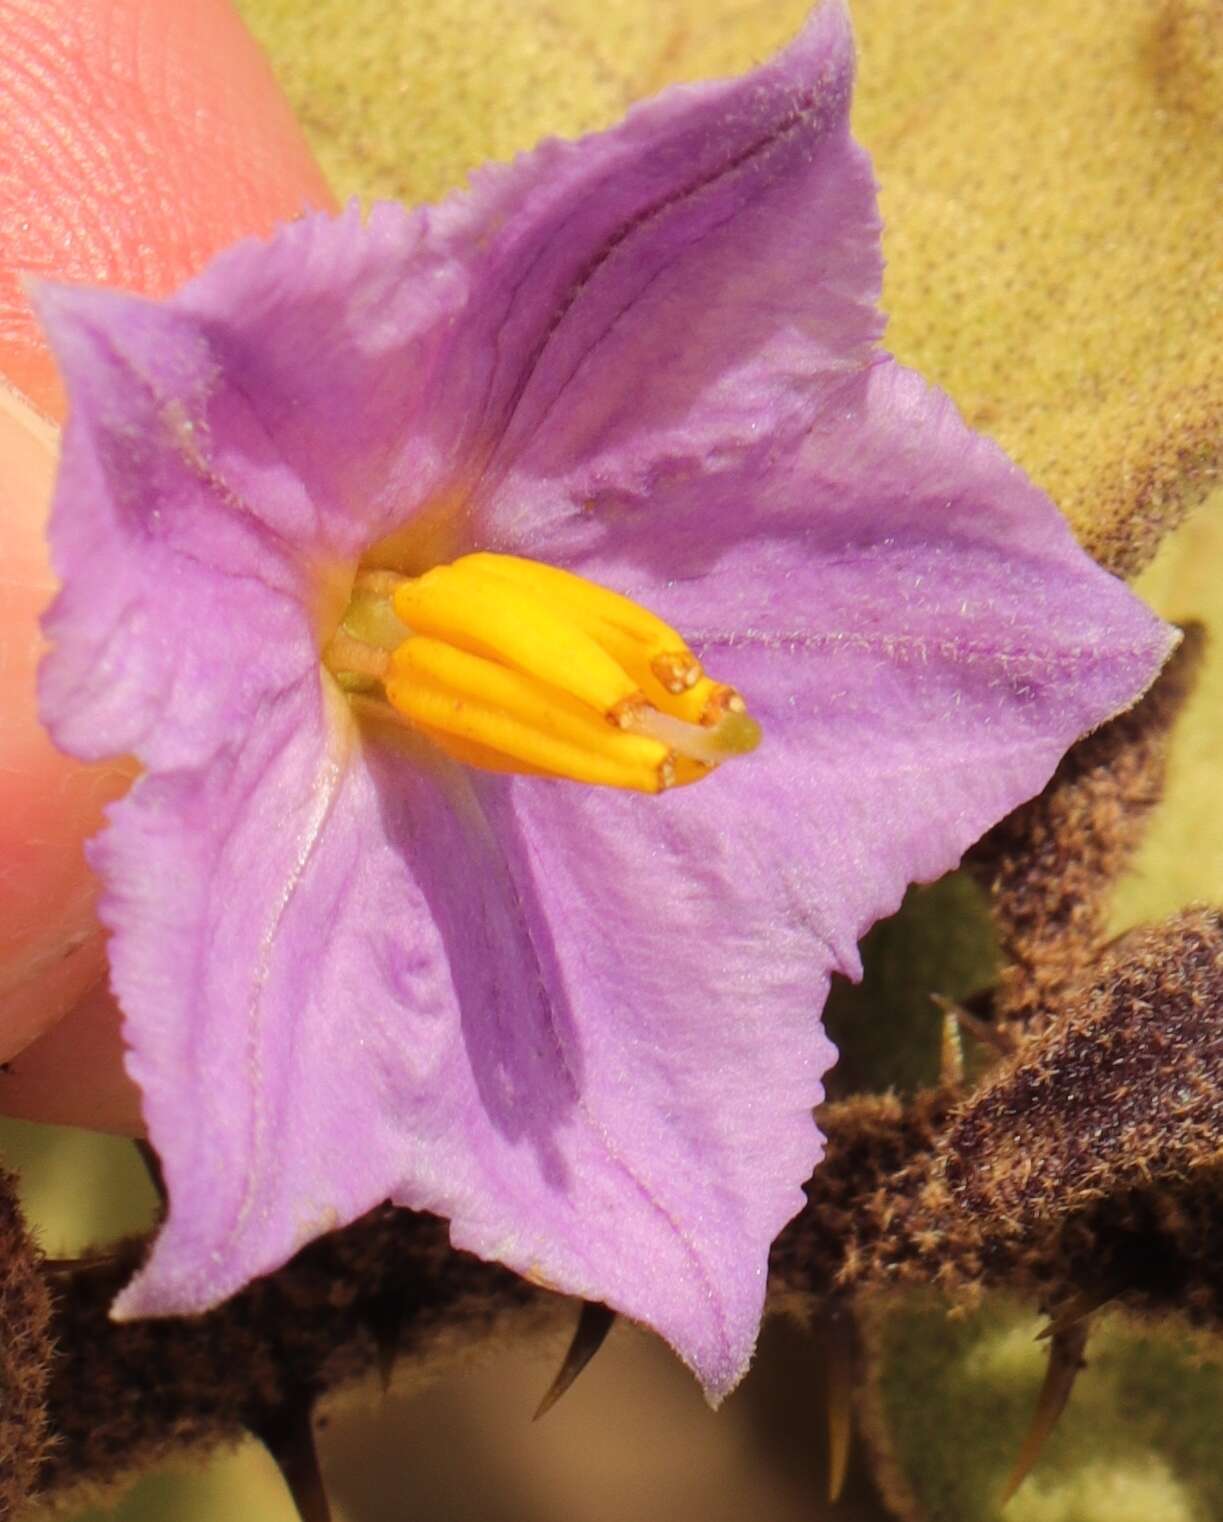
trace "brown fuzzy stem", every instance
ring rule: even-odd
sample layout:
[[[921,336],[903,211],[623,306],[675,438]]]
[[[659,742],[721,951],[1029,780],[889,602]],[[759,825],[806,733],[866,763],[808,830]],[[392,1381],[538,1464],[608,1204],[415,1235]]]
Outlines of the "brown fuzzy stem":
[[[1181,1312],[1205,1324],[1220,1324],[1223,1235],[1209,1223],[1223,1157],[1223,915],[1200,909],[1126,940],[1056,1025],[997,1067],[984,1084],[960,1104],[870,1197],[861,1196],[849,1222],[852,1244],[841,1277],[861,1289],[906,1282],[972,1294],[998,1287],[1056,1304],[1083,1296],[1124,1296],[1136,1308],[1163,1313]]]
[[[1071,748],[1043,793],[1003,820],[971,850],[965,862],[986,888],[1005,961],[992,1002],[995,1019],[1019,1033],[1050,1018],[1092,969],[1098,956],[1114,885],[1143,838],[1151,812],[1160,798],[1172,726],[1194,685],[1206,644],[1202,628],[1190,625],[1182,643],[1148,694],[1133,708]]]
[[[147,1250],[144,1238],[128,1239],[106,1254],[57,1275],[54,1332],[57,1348],[48,1395],[49,1423],[56,1440],[47,1453],[37,1493],[42,1500],[81,1488],[112,1486],[172,1454],[190,1450],[203,1452],[267,1428],[271,1413],[299,1408],[381,1370],[392,1351],[401,1372],[422,1380],[473,1351],[487,1349],[512,1336],[525,1339],[564,1321],[569,1302],[534,1287],[510,1273],[449,1249],[444,1222],[386,1207],[304,1249],[292,1262],[203,1317],[112,1322],[108,1308]]]
[[[51,1306],[42,1257],[28,1234],[17,1201],[14,1178],[0,1170],[0,1518],[12,1515],[34,1485],[48,1447],[44,1402],[52,1351],[48,1330]]]
[[[268,1411],[297,1408],[378,1372],[391,1345],[399,1377],[423,1381],[457,1361],[571,1323],[573,1303],[447,1247],[445,1225],[431,1218],[384,1209],[308,1248],[284,1268],[204,1317],[116,1324],[107,1319],[108,1304],[139,1262],[145,1243],[128,1241],[110,1257],[59,1276],[54,1331],[58,1345],[49,1397],[49,1426],[55,1437],[41,1472],[41,1498],[61,1500],[84,1486],[113,1486],[172,1453],[203,1452],[266,1425]],[[1116,1295],[1140,1312],[1188,1314],[1205,1326],[1221,1325],[1223,1237],[1217,1178],[1196,1178],[1186,1187],[1134,1191],[1077,1213],[1046,1235],[965,1256],[965,1224],[950,1216],[939,1225],[897,1195],[889,1225],[887,1195],[944,1133],[953,1107],[950,1093],[932,1090],[906,1106],[887,1096],[831,1106],[822,1118],[830,1142],[827,1159],[809,1186],[809,1205],[775,1245],[769,1308],[813,1316],[850,1288],[864,1294],[902,1280],[970,1292],[985,1286],[1011,1289],[1051,1305],[1081,1294]]]

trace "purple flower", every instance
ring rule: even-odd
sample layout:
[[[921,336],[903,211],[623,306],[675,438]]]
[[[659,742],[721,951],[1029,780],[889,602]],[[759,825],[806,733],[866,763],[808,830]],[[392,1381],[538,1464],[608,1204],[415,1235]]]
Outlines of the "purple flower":
[[[757,1334],[770,1241],[798,1207],[822,1144],[811,1115],[833,1052],[818,1023],[831,972],[859,973],[857,938],[917,881],[944,873],[986,827],[1041,787],[1069,742],[1136,699],[1174,636],[1078,549],[1052,504],[936,391],[878,350],[879,228],[869,163],[847,133],[853,51],[844,10],[828,3],[789,49],[745,78],[666,92],[609,132],[575,143],[548,142],[433,209],[308,218],[231,251],[164,304],[95,290],[46,289],[41,303],[72,397],[51,536],[64,588],[50,615],[43,711],[58,743],[83,759],[133,752],[145,771],[93,847],[130,1055],[172,1202],[150,1262],[117,1303],[122,1316],[199,1311],[385,1199],[448,1216],[458,1245],[645,1321],[672,1342],[716,1399],[741,1377]],[[444,717],[476,702],[389,649],[425,572],[479,550],[564,568],[629,597],[680,630],[713,679],[742,693],[764,733],[759,749],[659,796],[464,763],[538,760],[501,742],[499,686],[469,734],[416,724],[397,707],[432,692]],[[576,666],[550,632],[566,609],[599,622],[599,594],[574,583],[488,633],[516,562],[488,560],[433,574],[443,659],[484,660],[525,629],[543,667],[507,654],[533,724],[569,723],[592,754],[664,756],[671,740],[605,725],[606,704],[557,693]],[[354,637],[371,665],[335,653]]]

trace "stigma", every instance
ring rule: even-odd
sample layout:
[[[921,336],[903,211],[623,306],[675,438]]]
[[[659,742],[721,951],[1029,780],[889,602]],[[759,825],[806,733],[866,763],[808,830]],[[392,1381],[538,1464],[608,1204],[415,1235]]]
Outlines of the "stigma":
[[[721,763],[756,749],[762,732],[737,691],[710,678],[680,635],[643,606],[572,573],[523,558],[484,552],[467,555],[412,579],[382,570],[359,573],[345,618],[324,652],[324,663],[362,711],[409,726],[452,758],[482,770],[545,776],[651,793],[702,779]]]

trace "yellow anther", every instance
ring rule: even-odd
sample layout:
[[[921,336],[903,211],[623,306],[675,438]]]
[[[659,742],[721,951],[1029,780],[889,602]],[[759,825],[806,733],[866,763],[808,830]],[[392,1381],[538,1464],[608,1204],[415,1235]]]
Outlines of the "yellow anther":
[[[526,762],[532,768],[581,781],[657,793],[669,783],[669,749],[664,743],[644,735],[621,731],[598,712],[561,691],[483,657],[432,638],[419,636],[408,639],[393,655],[385,686],[388,700],[398,712],[428,730],[439,731],[467,745]]]
[[[455,568],[467,568],[518,586],[545,603],[565,605],[573,619],[593,635],[608,627],[618,630],[651,653],[672,648],[684,650],[683,640],[661,619],[630,599],[563,569],[520,557],[478,551],[454,561]]]
[[[572,620],[621,664],[649,701],[659,706],[678,697],[679,705],[666,704],[689,722],[699,722],[717,685],[704,676],[700,662],[673,628],[634,601],[565,570],[522,558],[483,552],[461,557],[454,565],[513,585]]]
[[[463,739],[416,720],[413,727],[435,745],[454,759],[477,769],[510,774],[533,775],[554,775],[541,768],[478,743]]]
[[[458,561],[401,584],[394,594],[395,613],[412,632],[437,638],[546,682],[603,713],[639,690],[636,680],[572,618],[510,583]]]
[[[691,652],[685,651],[665,651],[650,659],[650,668],[657,681],[671,694],[677,696],[687,691],[697,683],[702,675],[701,665]]]
[[[363,572],[355,582],[349,612],[323,656],[338,681],[377,711],[369,688],[381,682],[384,717],[396,716],[455,759],[480,769],[551,776],[653,793],[699,780],[720,763],[753,750],[761,735],[736,690],[709,679],[679,634],[647,609],[571,573],[515,557],[479,552],[410,578],[388,571]]]

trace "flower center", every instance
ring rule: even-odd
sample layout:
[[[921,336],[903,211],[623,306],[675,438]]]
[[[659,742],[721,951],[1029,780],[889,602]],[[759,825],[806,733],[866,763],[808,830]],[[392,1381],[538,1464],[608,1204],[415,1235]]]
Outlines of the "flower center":
[[[359,573],[346,617],[324,653],[324,662],[358,705],[415,728],[450,756],[480,769],[551,776],[653,793],[699,779],[723,761],[755,749],[761,733],[736,690],[711,680],[677,632],[632,601],[564,570],[512,556],[476,552],[412,579],[382,570]]]

